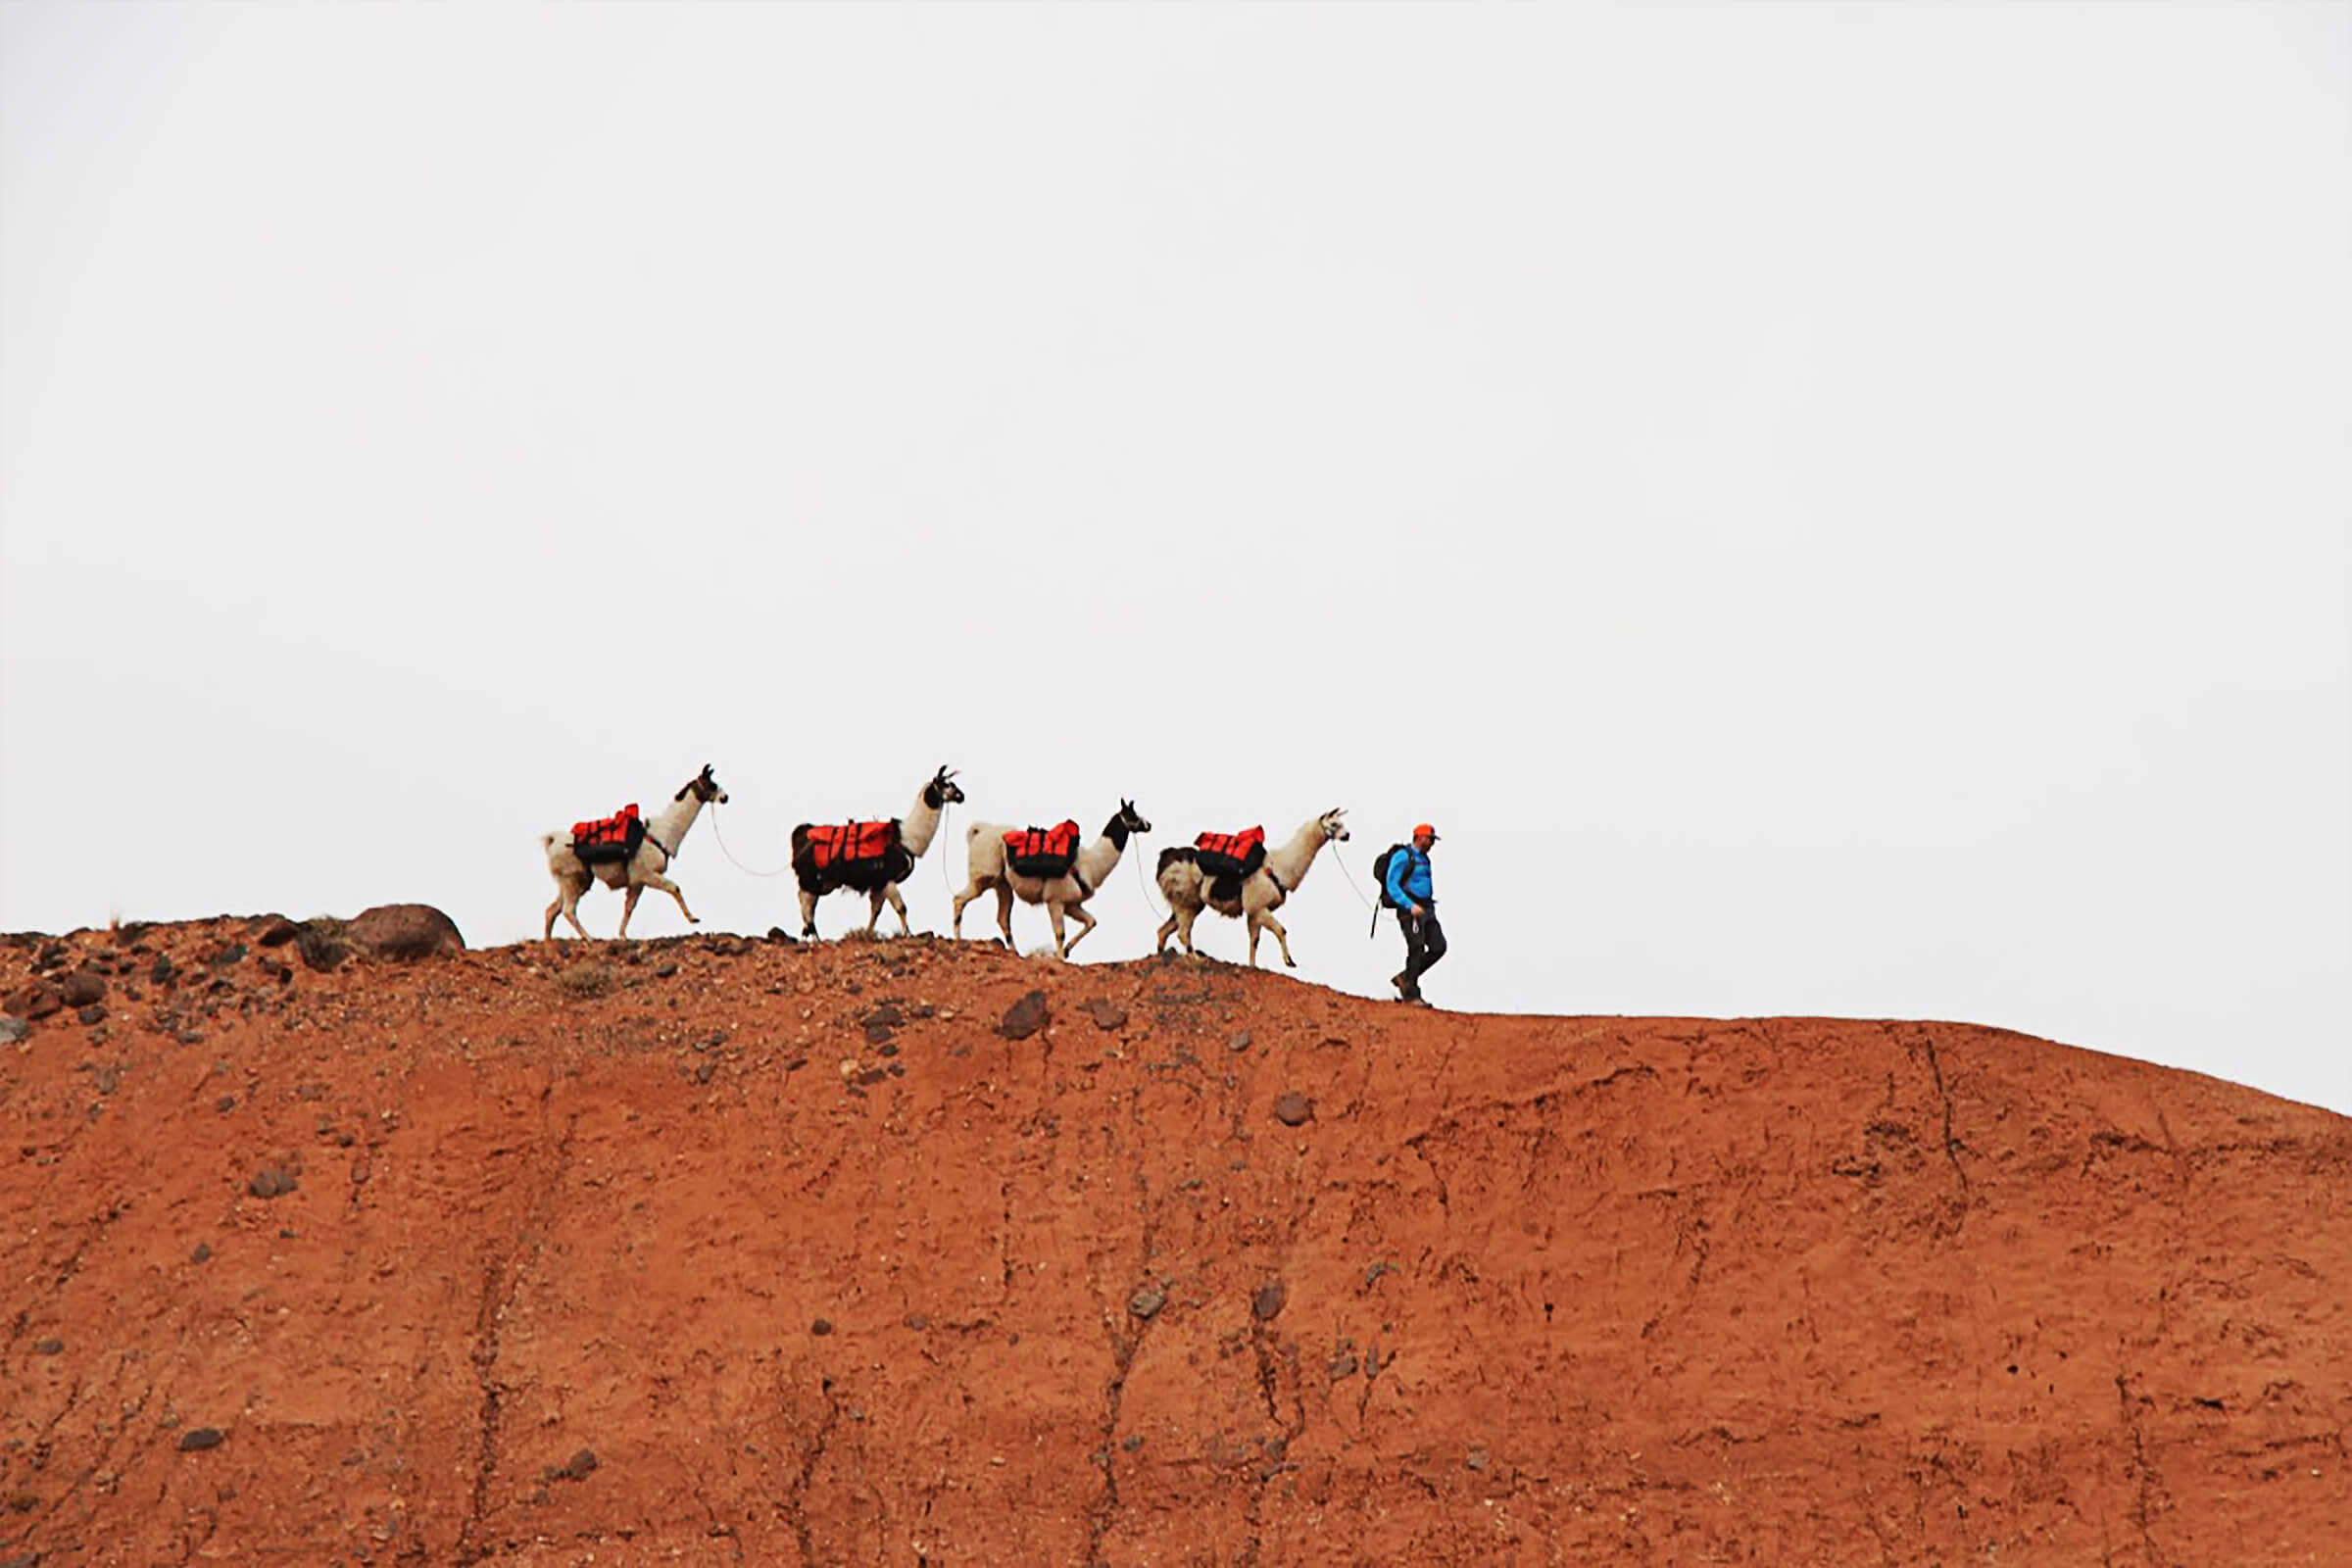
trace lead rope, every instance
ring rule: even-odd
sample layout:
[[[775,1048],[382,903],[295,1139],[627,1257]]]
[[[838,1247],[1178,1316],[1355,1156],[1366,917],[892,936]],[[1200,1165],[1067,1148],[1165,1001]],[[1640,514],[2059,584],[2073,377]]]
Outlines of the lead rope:
[[[785,866],[773,871],[759,871],[743,864],[727,847],[718,826],[718,811],[716,803],[712,803],[710,809],[712,820],[712,832],[714,840],[719,843],[723,854],[739,869],[758,878],[770,878],[781,875],[791,869],[789,861]]]
[[[1169,912],[1166,908],[1157,906],[1157,902],[1149,891],[1149,882],[1142,870],[1142,857],[1140,853],[1132,858],[1140,892],[1145,899],[1155,926],[1164,920]]]
[[[1357,898],[1367,908],[1372,910],[1377,921],[1378,906],[1361,890],[1356,884],[1351,872],[1348,869],[1346,859],[1335,850],[1335,857],[1342,869],[1342,875]]]
[[[1334,852],[1342,870],[1343,877],[1358,899],[1369,909],[1371,917],[1368,940],[1377,938],[1380,906],[1364,895],[1348,868],[1345,857],[1340,855],[1335,846]]]
[[[941,819],[939,827],[934,835],[934,841],[947,837],[950,847],[954,842],[948,831],[952,815],[953,803],[943,802],[941,809]],[[948,850],[944,849],[938,863],[944,889],[948,894],[952,910],[956,891],[946,864]]]

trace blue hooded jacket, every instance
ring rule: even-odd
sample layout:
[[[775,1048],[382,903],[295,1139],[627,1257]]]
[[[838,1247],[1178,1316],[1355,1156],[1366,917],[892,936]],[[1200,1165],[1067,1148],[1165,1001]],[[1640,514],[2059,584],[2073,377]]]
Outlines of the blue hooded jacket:
[[[1396,906],[1407,910],[1415,904],[1434,906],[1432,868],[1429,856],[1408,842],[1391,857],[1385,880],[1388,895]]]

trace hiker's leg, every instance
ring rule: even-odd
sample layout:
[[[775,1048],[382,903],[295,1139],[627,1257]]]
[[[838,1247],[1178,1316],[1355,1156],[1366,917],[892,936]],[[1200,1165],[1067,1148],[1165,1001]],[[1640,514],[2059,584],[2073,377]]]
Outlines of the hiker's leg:
[[[1403,968],[1394,980],[1404,1000],[1412,1000],[1418,996],[1418,979],[1425,961],[1421,930],[1423,919],[1412,914],[1409,909],[1399,908],[1396,913],[1406,944],[1406,955]]]
[[[1423,954],[1419,962],[1419,972],[1425,973],[1443,959],[1448,950],[1448,945],[1439,919],[1433,909],[1420,923]]]

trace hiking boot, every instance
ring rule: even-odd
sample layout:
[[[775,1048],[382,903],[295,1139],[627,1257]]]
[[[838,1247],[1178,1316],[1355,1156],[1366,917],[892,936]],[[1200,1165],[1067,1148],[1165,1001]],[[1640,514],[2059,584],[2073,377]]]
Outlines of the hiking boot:
[[[1406,972],[1400,971],[1392,977],[1391,984],[1396,990],[1399,1000],[1410,1000],[1411,993],[1408,989],[1408,976]]]

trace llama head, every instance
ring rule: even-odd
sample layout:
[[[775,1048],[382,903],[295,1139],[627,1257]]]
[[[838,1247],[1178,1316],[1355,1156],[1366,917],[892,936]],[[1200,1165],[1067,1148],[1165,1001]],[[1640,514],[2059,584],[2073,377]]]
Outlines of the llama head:
[[[1317,821],[1325,842],[1347,841],[1351,837],[1344,820],[1345,808],[1335,808],[1323,813]]]
[[[1128,833],[1149,833],[1152,829],[1151,823],[1142,816],[1131,800],[1122,800],[1116,820]]]
[[[690,780],[676,792],[673,800],[683,802],[691,792],[701,804],[727,803],[728,796],[714,778],[711,764],[706,763],[698,775]]]
[[[923,794],[926,802],[936,809],[949,804],[963,803],[966,798],[964,792],[954,781],[954,771],[943,764],[925,787]]]

